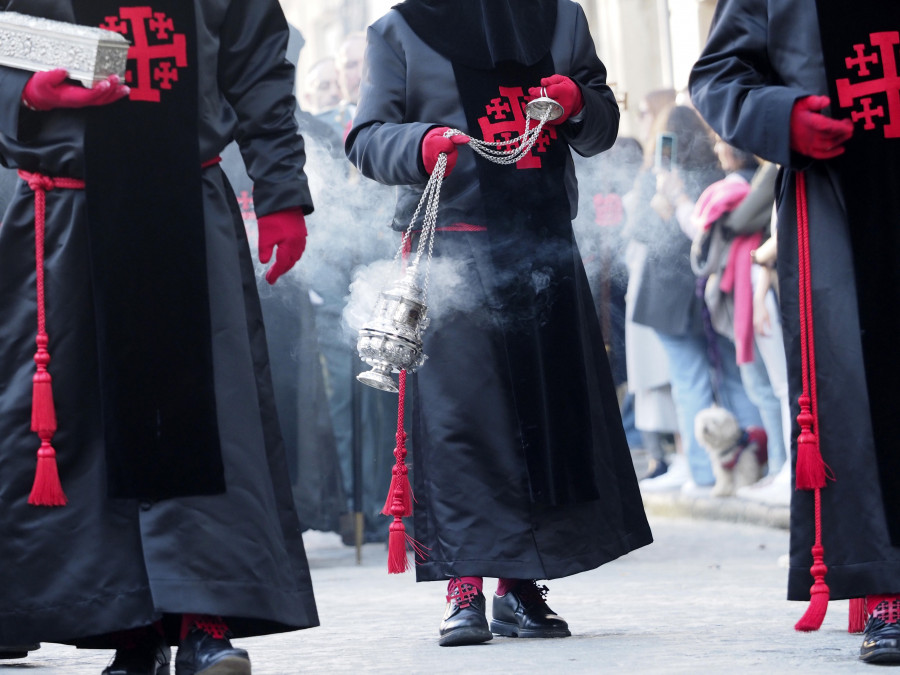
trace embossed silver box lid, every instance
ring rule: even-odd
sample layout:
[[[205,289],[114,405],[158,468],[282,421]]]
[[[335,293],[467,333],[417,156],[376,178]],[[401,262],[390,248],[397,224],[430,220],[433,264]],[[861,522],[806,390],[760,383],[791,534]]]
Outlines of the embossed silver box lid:
[[[124,80],[129,43],[122,35],[96,27],[89,27],[6,11],[0,11],[0,64],[12,67],[36,72],[64,68],[69,72],[69,77],[89,87],[112,74],[117,74]]]

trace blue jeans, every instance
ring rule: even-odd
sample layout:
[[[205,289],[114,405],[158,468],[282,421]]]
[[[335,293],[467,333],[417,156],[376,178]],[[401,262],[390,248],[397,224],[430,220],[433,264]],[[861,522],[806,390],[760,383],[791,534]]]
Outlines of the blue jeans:
[[[629,392],[623,399],[621,409],[621,416],[628,444],[631,449],[642,448],[643,444],[641,433],[635,427],[634,394]]]
[[[782,401],[776,396],[759,349],[755,348],[754,361],[739,365],[740,373],[748,396],[758,409],[763,421],[763,426],[767,434],[768,460],[769,473],[773,474],[778,472],[786,460],[782,412]]]
[[[705,335],[673,335],[657,332],[668,357],[673,398],[678,416],[680,433],[693,480],[698,486],[714,485],[715,479],[707,453],[698,442],[694,433],[694,420],[698,412],[717,402],[736,416],[742,428],[750,426],[762,426],[762,420],[758,410],[750,400],[744,388],[737,365],[734,345],[729,339],[717,334],[715,346],[719,353],[717,369],[711,361]],[[716,401],[716,383],[718,383],[718,401]]]

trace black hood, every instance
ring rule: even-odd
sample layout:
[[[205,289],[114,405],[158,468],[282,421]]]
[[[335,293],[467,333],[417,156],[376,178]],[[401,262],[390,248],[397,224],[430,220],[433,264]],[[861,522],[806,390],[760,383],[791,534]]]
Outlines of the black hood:
[[[557,0],[405,0],[393,8],[399,11],[416,34],[427,44],[449,60],[474,68],[489,69],[502,62],[510,61],[529,66],[540,60],[549,50],[555,28],[557,12]]]

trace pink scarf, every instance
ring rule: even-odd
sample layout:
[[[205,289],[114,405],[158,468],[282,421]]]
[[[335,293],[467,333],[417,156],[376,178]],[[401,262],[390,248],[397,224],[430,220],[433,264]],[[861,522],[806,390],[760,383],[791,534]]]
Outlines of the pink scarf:
[[[734,328],[737,364],[751,363],[754,359],[753,294],[751,271],[752,267],[750,251],[757,248],[761,242],[761,231],[751,234],[737,236],[732,242],[727,263],[720,282],[720,289],[726,293],[733,293],[734,301]]]

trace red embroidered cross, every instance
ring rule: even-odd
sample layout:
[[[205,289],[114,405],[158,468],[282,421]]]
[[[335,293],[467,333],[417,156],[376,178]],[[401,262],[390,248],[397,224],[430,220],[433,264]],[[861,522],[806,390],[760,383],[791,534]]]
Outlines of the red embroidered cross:
[[[490,105],[486,107],[486,113],[495,119],[507,117],[503,113],[510,113],[511,109],[509,104],[504,102],[499,98],[492,99],[492,100]]]
[[[548,136],[542,132],[538,139],[536,141],[533,147],[538,152],[542,153],[546,151],[549,146],[550,140]]]
[[[128,51],[128,59],[134,72],[130,68],[126,75],[126,80],[131,88],[130,100],[155,102],[160,100],[160,89],[171,89],[173,82],[178,80],[177,67],[187,67],[186,43],[185,34],[171,33],[171,42],[150,45],[148,27],[158,40],[166,40],[174,27],[172,19],[159,12],[154,13],[151,7],[120,7],[120,17],[107,17],[103,28],[126,34],[130,26],[132,44]]]
[[[162,40],[167,39],[169,31],[174,31],[174,24],[172,18],[166,18],[164,13],[158,12],[153,13],[154,18],[149,21],[149,26],[150,30],[156,32],[157,39]]]
[[[875,607],[872,613],[874,617],[878,618],[887,623],[897,623],[900,619],[900,601],[895,599],[891,600],[884,600]]]
[[[502,97],[493,99],[485,108],[487,115],[478,119],[484,141],[489,142],[507,141],[524,133],[526,119],[524,108],[530,97],[526,97],[521,87],[502,87],[498,88]],[[532,150],[516,162],[517,169],[532,169],[541,167],[541,158]],[[541,153],[545,150],[549,140],[556,137],[556,130],[552,127],[545,127],[536,145]],[[505,149],[518,147],[518,142],[506,144]],[[536,126],[537,122],[532,121],[531,126]]]
[[[158,67],[154,69],[154,79],[160,82],[160,89],[172,89],[171,81],[178,81],[178,70],[171,67],[171,63],[168,61],[162,61]]]
[[[900,31],[886,31],[869,34],[871,45],[878,48],[883,72],[882,77],[874,78],[851,84],[848,78],[838,79],[836,83],[840,107],[853,107],[858,98],[863,111],[851,111],[853,121],[865,120],[864,129],[872,129],[876,126],[873,121],[874,116],[884,118],[883,106],[871,107],[873,94],[886,94],[889,119],[882,129],[886,138],[900,137],[900,77],[898,73],[895,51],[895,46],[900,44]],[[874,53],[869,57],[863,57],[861,45],[853,46],[859,59],[846,58],[847,68],[851,69],[859,64],[859,75],[869,75],[867,62],[878,63],[879,55]]]
[[[870,73],[867,63],[877,64],[879,59],[877,54],[873,53],[868,56],[864,55],[865,49],[865,45],[856,43],[853,47],[857,55],[856,58],[846,57],[845,61],[847,69],[851,69],[857,66],[859,67],[858,76],[868,76]]]
[[[865,119],[864,129],[871,129],[875,128],[873,117],[884,117],[884,110],[882,106],[871,108],[872,101],[871,97],[865,97],[860,99],[863,109],[862,111],[851,111],[851,119],[855,122],[861,119]]]

